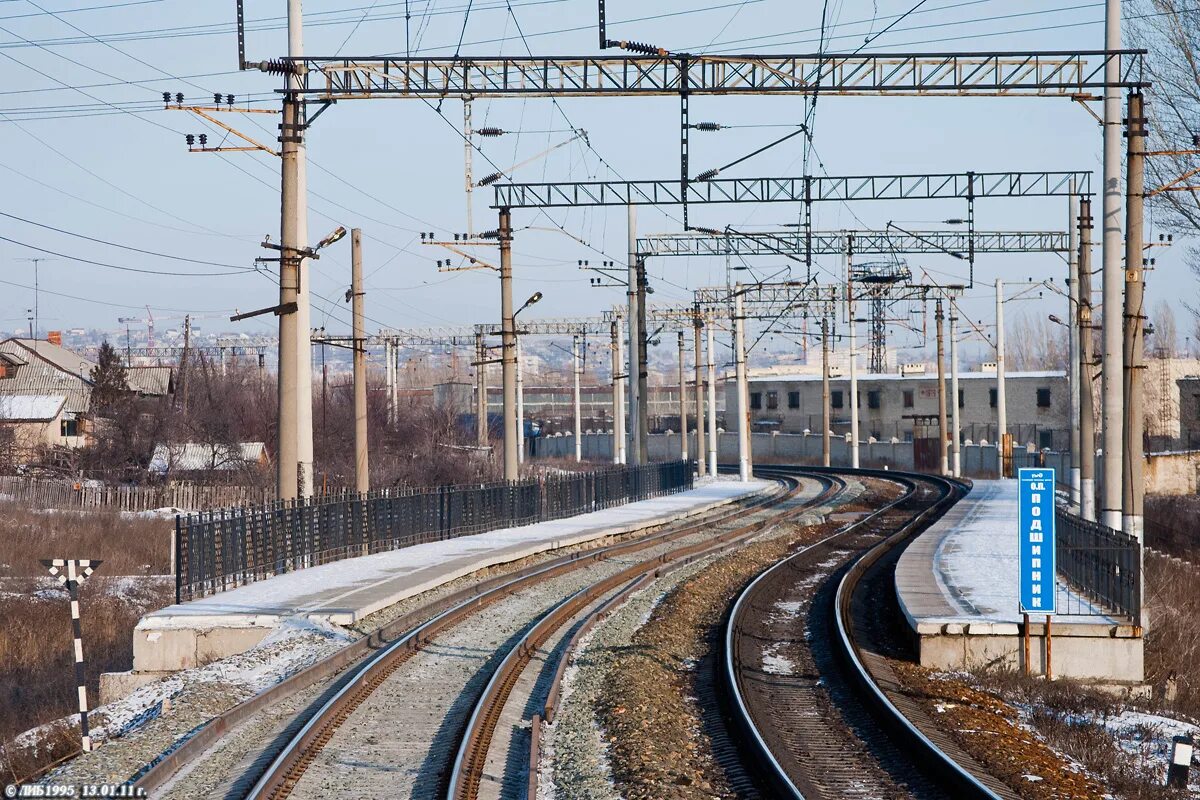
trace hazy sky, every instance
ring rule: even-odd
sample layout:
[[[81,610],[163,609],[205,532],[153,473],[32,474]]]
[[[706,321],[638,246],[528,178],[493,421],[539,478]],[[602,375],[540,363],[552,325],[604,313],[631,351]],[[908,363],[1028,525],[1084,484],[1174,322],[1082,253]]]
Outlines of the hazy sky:
[[[161,110],[163,90],[204,103],[215,90],[274,109],[275,76],[237,72],[232,3],[173,0],[0,0],[0,186],[0,258],[0,329],[21,329],[33,298],[33,256],[48,258],[40,266],[42,328],[117,327],[117,316],[142,316],[148,303],[165,330],[186,312],[215,315],[204,326],[271,334],[274,317],[231,325],[215,316],[274,304],[273,276],[248,272],[265,233],[278,238],[278,162],[265,153],[188,154],[183,134],[208,132],[210,145],[222,137],[190,114]],[[315,241],[338,224],[364,228],[368,314],[375,326],[410,327],[487,321],[498,317],[498,283],[492,271],[439,274],[433,262],[447,254],[418,245],[417,231],[465,231],[462,103],[447,99],[439,111],[418,99],[340,103],[317,120],[310,134],[310,234]],[[1099,174],[1100,128],[1079,104],[1052,98],[825,98],[818,101],[814,150],[831,175],[1014,170],[1095,170]],[[595,0],[314,0],[305,5],[309,54],[369,55],[405,52],[407,35],[413,54],[463,54],[595,53]],[[474,122],[520,132],[481,143],[488,158],[504,169],[570,138],[570,128],[585,128],[590,148],[578,140],[513,173],[516,181],[678,177],[678,100],[674,98],[550,99],[475,101]],[[932,0],[869,45],[872,50],[962,51],[1102,48],[1103,3],[1062,0]],[[609,0],[610,35],[693,52],[811,52],[817,48],[822,2],[773,0],[639,3]],[[541,317],[594,313],[621,300],[620,289],[592,289],[577,260],[624,259],[625,211],[617,208],[551,212],[551,216],[586,245],[555,231],[520,230],[515,243],[516,296],[542,290]],[[964,203],[817,203],[817,223],[821,228],[883,227],[890,219],[910,229],[965,215]],[[802,98],[697,98],[691,102],[692,120],[747,126],[790,126],[803,119]],[[831,0],[828,5],[829,51],[849,51],[913,6],[916,0]],[[966,313],[991,318],[990,281],[1065,276],[1065,264],[1055,256],[981,256]],[[976,208],[979,229],[1065,229],[1066,200],[981,200]],[[350,317],[341,297],[349,278],[349,240],[333,246],[315,267],[313,324],[342,330]],[[692,136],[692,173],[716,167],[787,132],[787,127],[746,127]],[[724,260],[659,260],[650,264],[656,302],[680,301],[692,287],[724,281]],[[284,1],[247,0],[249,58],[257,60],[285,54]],[[795,221],[799,208],[774,205],[693,207],[693,224],[766,226]],[[1149,301],[1187,299],[1195,290],[1178,248],[1156,252],[1159,267],[1148,278]],[[727,172],[725,176],[800,175],[800,137]],[[223,117],[253,137],[274,145],[276,116],[251,114]],[[679,209],[641,210],[641,232],[679,231]],[[909,266],[937,277],[962,276],[963,263],[942,257],[912,257]],[[116,248],[17,220],[12,216],[90,237],[212,264],[190,263]],[[490,191],[478,190],[473,207],[477,229],[495,227]],[[1015,305],[1009,315],[1062,313],[1063,302]],[[520,211],[514,226],[554,227],[533,211]],[[154,275],[81,263],[80,259],[179,275]],[[766,275],[786,265],[768,258],[754,268]],[[839,269],[833,259],[821,265],[828,277]],[[477,154],[476,176],[491,171]],[[38,253],[16,241],[62,254]]]

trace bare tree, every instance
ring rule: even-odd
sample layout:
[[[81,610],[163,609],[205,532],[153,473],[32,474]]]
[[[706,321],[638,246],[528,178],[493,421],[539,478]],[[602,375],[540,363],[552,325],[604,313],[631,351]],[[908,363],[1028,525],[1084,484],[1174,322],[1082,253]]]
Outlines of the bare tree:
[[[1006,361],[1009,367],[1015,371],[1066,370],[1068,356],[1067,328],[1050,322],[1047,317],[1021,312],[1009,327],[1006,341]]]
[[[1146,348],[1149,353],[1158,358],[1174,358],[1180,354],[1178,328],[1174,312],[1170,305],[1164,300],[1160,300],[1151,311],[1149,322],[1153,325],[1154,332],[1152,337],[1148,337],[1146,341]]]

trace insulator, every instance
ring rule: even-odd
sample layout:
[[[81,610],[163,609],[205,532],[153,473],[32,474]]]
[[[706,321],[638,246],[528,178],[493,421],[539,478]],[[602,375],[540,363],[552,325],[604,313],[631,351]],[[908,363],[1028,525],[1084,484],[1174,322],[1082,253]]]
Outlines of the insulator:
[[[190,134],[186,134],[185,138],[188,148],[194,147],[195,139],[194,135]]]
[[[695,180],[700,181],[706,181],[716,177],[719,173],[719,169],[710,169],[699,174]]]
[[[633,41],[620,41],[620,47],[630,51],[650,55],[666,56],[669,52],[664,49],[646,43]]]
[[[166,91],[162,92],[164,104],[169,104],[171,100],[171,93]]]
[[[214,93],[214,103],[218,105],[222,102],[222,94],[218,92],[219,93]]]
[[[178,105],[182,105],[185,96],[181,93],[175,93],[175,100]]]
[[[425,232],[421,232],[419,233],[420,237],[420,240],[423,241],[426,239],[426,234]]]
[[[478,238],[485,239],[498,239],[500,233],[498,229],[494,229],[480,233]]]
[[[485,137],[498,137],[504,135],[505,131],[498,127],[481,127],[474,132],[478,135]]]
[[[207,145],[207,134],[199,134],[199,142],[202,147]]]
[[[718,123],[712,122],[701,122],[690,125],[692,128],[699,131],[718,131],[724,127]]]
[[[454,241],[456,242],[460,241],[460,234],[456,233],[454,235]]]
[[[232,94],[226,94],[225,96],[226,102],[228,106],[232,107],[235,101],[235,96]]]
[[[270,60],[259,62],[258,69],[269,74],[286,75],[291,74],[297,70],[291,63],[280,59]]]
[[[502,173],[498,172],[494,172],[481,179],[477,184],[479,186],[485,186],[497,181],[502,177]]]

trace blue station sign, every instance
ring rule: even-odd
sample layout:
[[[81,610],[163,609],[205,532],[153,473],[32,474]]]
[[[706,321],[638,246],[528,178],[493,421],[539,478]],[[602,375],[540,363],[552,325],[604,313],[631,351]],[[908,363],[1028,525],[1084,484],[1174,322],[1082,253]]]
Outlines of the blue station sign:
[[[1020,468],[1018,478],[1019,512],[1019,610],[1024,613],[1056,614],[1055,510],[1055,469]]]

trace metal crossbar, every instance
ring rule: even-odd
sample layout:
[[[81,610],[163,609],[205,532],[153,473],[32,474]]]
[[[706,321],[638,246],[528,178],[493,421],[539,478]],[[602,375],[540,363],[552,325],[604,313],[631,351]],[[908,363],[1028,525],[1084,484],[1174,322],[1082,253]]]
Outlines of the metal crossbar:
[[[423,490],[386,490],[225,509],[176,517],[176,602],[194,599],[276,575],[329,562],[497,529],[557,519],[689,489],[693,486],[692,463],[679,461],[636,466],[612,467],[571,474],[465,486],[449,486]]]
[[[654,235],[638,238],[637,252],[644,257],[701,256],[770,256],[782,254],[805,255],[810,244],[812,255],[843,255],[851,250],[858,255],[956,253],[965,256],[969,252],[973,238],[975,253],[1060,253],[1069,250],[1068,233],[1058,231],[976,231],[973,235],[966,231],[932,231],[900,232],[869,230],[813,231],[810,240],[804,230],[757,231],[747,235],[717,235],[700,232]]]
[[[305,57],[264,62],[258,66],[268,72],[299,71],[301,93],[320,100],[428,97],[737,95],[741,94],[826,95],[1038,96],[1098,100],[1106,87],[1132,88],[1145,86],[1145,50],[953,53],[848,54],[640,55],[404,58],[400,57]],[[1117,82],[1106,81],[1106,66],[1115,60],[1119,65]]]
[[[992,197],[1061,197],[1090,194],[1091,173],[1086,171],[1071,172],[1023,172],[928,174],[877,176],[820,176],[740,178],[681,181],[677,178],[666,180],[495,184],[493,207],[511,209],[592,206],[666,205],[689,204],[925,199],[976,199]]]

